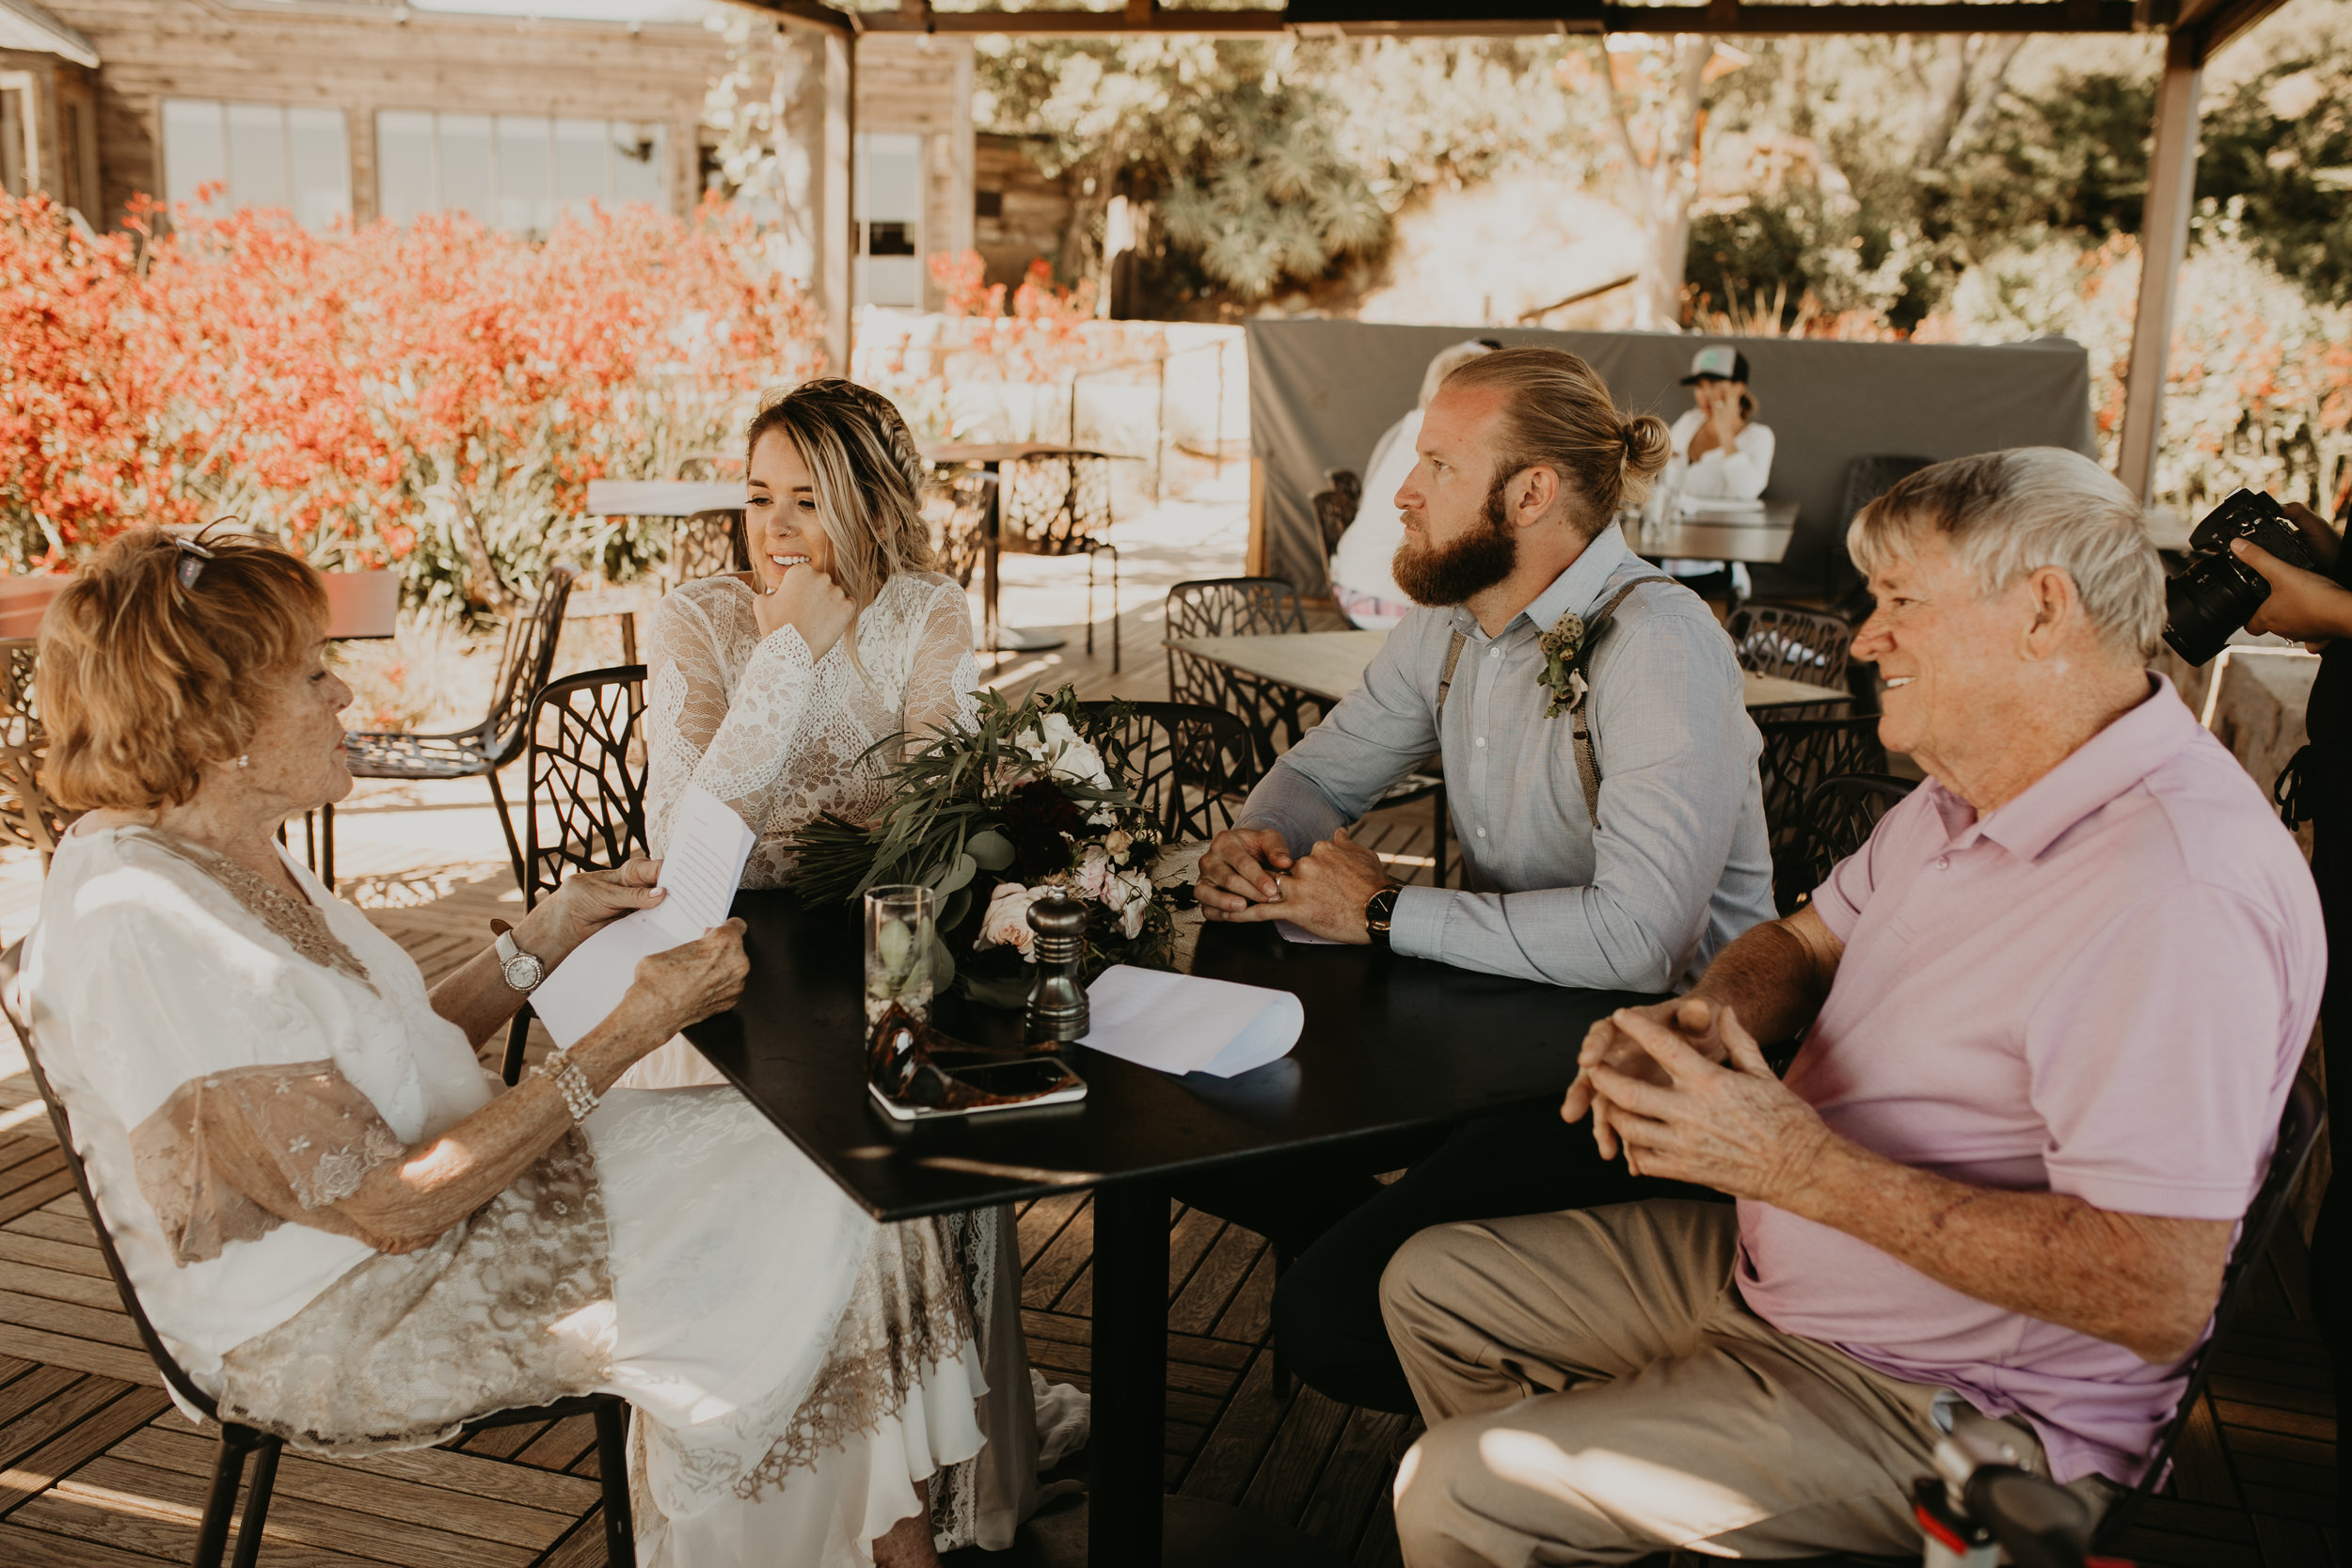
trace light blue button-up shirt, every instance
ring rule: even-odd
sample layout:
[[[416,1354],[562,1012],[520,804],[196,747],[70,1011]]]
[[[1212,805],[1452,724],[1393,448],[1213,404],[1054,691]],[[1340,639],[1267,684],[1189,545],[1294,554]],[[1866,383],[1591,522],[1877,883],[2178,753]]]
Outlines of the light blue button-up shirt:
[[[1743,683],[1729,641],[1703,601],[1677,584],[1645,584],[1619,604],[1589,663],[1591,724],[1601,778],[1597,830],[1586,810],[1568,714],[1548,719],[1539,636],[1569,610],[1588,618],[1625,580],[1655,572],[1612,526],[1494,639],[1467,609],[1419,609],[1392,632],[1358,688],[1277,763],[1248,800],[1237,825],[1279,830],[1295,855],[1359,816],[1430,753],[1441,751],[1452,822],[1465,865],[1466,890],[1409,887],[1399,895],[1391,933],[1394,950],[1464,967],[1573,987],[1663,992],[1688,985],[1725,943],[1774,912],[1757,764],[1761,737],[1743,707]],[[1467,638],[1439,723],[1437,693],[1454,630]]]

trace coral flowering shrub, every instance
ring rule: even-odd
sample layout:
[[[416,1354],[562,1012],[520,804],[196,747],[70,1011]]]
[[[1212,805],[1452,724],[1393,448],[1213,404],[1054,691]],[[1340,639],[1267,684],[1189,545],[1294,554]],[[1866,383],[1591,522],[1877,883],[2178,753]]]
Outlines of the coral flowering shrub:
[[[415,597],[452,610],[464,605],[475,531],[501,576],[516,581],[559,557],[626,578],[657,542],[581,516],[586,482],[596,477],[672,477],[686,455],[731,448],[758,389],[811,375],[822,365],[821,321],[800,288],[774,269],[746,217],[714,203],[688,222],[641,207],[566,218],[544,243],[496,232],[459,214],[311,234],[277,213],[243,212],[219,219],[137,204],[121,232],[95,238],[70,226],[47,198],[0,198],[0,558],[11,571],[62,566],[125,526],[203,521],[228,513],[273,529],[324,567],[403,564]]]

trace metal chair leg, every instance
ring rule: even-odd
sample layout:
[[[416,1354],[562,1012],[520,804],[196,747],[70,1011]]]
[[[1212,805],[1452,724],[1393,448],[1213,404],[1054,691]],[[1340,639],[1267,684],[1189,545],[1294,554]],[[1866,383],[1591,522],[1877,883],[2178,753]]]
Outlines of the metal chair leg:
[[[1446,789],[1441,781],[1438,785],[1433,796],[1434,884],[1441,889],[1447,885],[1447,844],[1449,821]]]
[[[318,857],[315,868],[322,882],[330,895],[335,892],[336,884],[334,851],[334,807],[331,801],[322,805],[320,812],[320,832],[318,841]]]
[[[220,1568],[228,1542],[229,1529],[244,1474],[246,1457],[252,1447],[225,1426],[216,1446],[213,1478],[192,1560],[193,1568]]]
[[[517,890],[527,886],[521,846],[516,836],[496,768],[492,768],[485,775],[493,798],[501,826],[509,849],[511,866],[514,872]]]
[[[598,1408],[596,1417],[598,1445],[598,1462],[603,1497],[602,1508],[609,1564],[613,1568],[635,1568],[633,1524],[628,1476],[627,1426],[629,1413],[627,1405],[618,1400]]]
[[[529,1025],[532,1014],[527,1003],[516,1011],[511,1022],[501,1068],[502,1079],[510,1087],[517,1084],[520,1070],[524,1061]]]
[[[282,1445],[278,1438],[268,1437],[259,1444],[252,1483],[247,1493],[245,1513],[240,1528],[233,1560],[233,1568],[255,1568],[273,1491],[275,1475]]]
[[[1117,547],[1106,544],[1101,547],[1111,559],[1111,599],[1112,603],[1111,634],[1114,673],[1119,673],[1120,667],[1120,559]],[[1089,557],[1090,576],[1092,562]]]

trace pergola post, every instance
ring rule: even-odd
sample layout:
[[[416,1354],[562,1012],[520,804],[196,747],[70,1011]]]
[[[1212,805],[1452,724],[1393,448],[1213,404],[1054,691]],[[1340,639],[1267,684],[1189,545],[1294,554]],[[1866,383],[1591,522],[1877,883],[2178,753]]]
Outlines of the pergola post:
[[[818,298],[824,314],[827,349],[834,375],[849,375],[853,328],[855,126],[855,35],[845,28],[823,36],[825,125],[816,249]]]
[[[2169,38],[2156,101],[2149,184],[2141,229],[2141,269],[2126,381],[2117,475],[2145,501],[2153,491],[2170,335],[2181,268],[2185,260],[2198,155],[2203,39],[2198,32],[2175,31]]]

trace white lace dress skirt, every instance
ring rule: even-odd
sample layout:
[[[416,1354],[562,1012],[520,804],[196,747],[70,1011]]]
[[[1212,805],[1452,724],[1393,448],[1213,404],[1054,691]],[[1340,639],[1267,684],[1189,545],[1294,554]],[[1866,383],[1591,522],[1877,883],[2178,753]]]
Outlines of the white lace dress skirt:
[[[610,1095],[586,1125],[603,1192],[613,1286],[614,1340],[606,1386],[632,1402],[631,1479],[640,1562],[647,1564],[868,1564],[871,1541],[916,1511],[915,1483],[982,1450],[976,1404],[988,1390],[962,1292],[984,1282],[967,1281],[977,1248],[937,1221],[878,1227],[732,1088]],[[945,1513],[956,1512],[955,1488],[935,1484]],[[968,1532],[972,1502],[968,1481],[961,1500]]]

